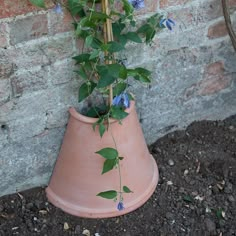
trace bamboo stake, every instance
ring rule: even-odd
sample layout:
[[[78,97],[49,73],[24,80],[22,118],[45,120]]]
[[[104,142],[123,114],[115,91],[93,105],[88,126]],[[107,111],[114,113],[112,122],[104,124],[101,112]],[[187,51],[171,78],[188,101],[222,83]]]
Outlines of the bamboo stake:
[[[104,42],[106,43],[110,41],[113,41],[113,36],[111,20],[110,19],[106,19],[106,22],[104,24]],[[105,14],[108,15],[110,14],[110,9],[108,0],[102,0],[102,9]],[[113,89],[111,84],[109,87],[109,103],[110,107],[112,105],[113,97]],[[106,64],[110,64],[114,63],[110,59],[105,61]],[[105,56],[108,56],[108,52],[105,52]]]

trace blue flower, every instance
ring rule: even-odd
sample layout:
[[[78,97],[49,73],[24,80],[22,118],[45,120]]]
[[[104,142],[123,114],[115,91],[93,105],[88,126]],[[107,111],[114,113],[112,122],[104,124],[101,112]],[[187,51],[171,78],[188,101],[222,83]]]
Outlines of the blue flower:
[[[122,93],[119,95],[115,96],[113,100],[112,105],[117,106],[122,106],[126,108],[129,108],[130,104],[130,102],[128,94],[123,92],[124,93]]]
[[[168,18],[169,19],[163,18],[160,22],[160,24],[159,22],[160,27],[166,27],[170,30],[172,30],[172,27],[175,26],[175,23],[172,19]]]
[[[62,14],[63,12],[60,4],[58,3],[57,3],[53,10],[54,10],[54,12],[58,14]]]
[[[117,206],[117,208],[120,212],[121,211],[125,209],[124,206],[123,202],[120,201]]]
[[[137,10],[138,10],[145,7],[144,0],[128,0],[131,5]]]

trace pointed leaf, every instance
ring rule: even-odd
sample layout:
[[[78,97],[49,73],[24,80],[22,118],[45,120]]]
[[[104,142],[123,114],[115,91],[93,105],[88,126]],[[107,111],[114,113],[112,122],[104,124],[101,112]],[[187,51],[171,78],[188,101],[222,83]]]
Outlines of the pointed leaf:
[[[100,52],[99,50],[94,50],[91,54],[89,58],[90,60],[98,57]]]
[[[112,106],[111,110],[111,114],[112,118],[119,120],[121,120],[128,116],[128,113],[122,110],[124,109],[121,108],[116,106]]]
[[[79,102],[83,101],[86,98],[91,94],[96,86],[96,83],[95,83],[91,81],[89,82],[91,83],[87,83],[87,82],[82,84],[79,89]]]
[[[132,192],[127,186],[123,186],[123,191],[126,193],[131,193]]]
[[[103,174],[113,169],[115,166],[117,162],[116,159],[108,159],[104,162],[103,169],[102,174]]]
[[[90,35],[86,37],[85,42],[85,46],[88,47],[92,44],[93,38],[93,37],[94,36]]]
[[[137,33],[133,32],[129,32],[125,35],[126,37],[126,38],[134,42],[138,43],[142,43],[142,40]]]
[[[102,137],[106,129],[104,124],[102,123],[100,123],[99,126],[99,131],[100,137]]]
[[[44,0],[30,0],[30,2],[34,5],[38,7],[45,8],[45,4]]]
[[[122,93],[126,88],[127,84],[122,82],[123,83],[119,83],[114,87],[113,92],[115,96],[116,96]]]
[[[117,191],[113,190],[108,190],[110,191],[101,192],[96,195],[107,199],[113,199],[117,197]]]
[[[110,148],[106,148],[102,149],[96,152],[98,154],[102,156],[103,158],[108,159],[116,159],[118,157],[118,153],[116,149]]]
[[[113,41],[109,42],[108,41],[108,45],[110,45],[110,47],[108,49],[109,52],[112,53],[118,52],[124,49],[124,46],[120,43]]]

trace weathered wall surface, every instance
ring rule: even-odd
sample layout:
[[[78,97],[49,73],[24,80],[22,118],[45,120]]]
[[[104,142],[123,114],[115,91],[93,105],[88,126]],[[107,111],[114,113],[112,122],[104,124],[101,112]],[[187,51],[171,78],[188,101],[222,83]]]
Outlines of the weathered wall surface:
[[[78,80],[72,71],[74,66],[71,57],[79,51],[79,45],[76,41],[70,24],[71,20],[68,14],[58,15],[51,10],[45,11],[40,11],[29,4],[27,0],[0,0],[0,166],[0,196],[10,193],[32,187],[47,184],[59,150],[68,116],[67,111],[69,106],[77,106]],[[130,45],[127,55],[129,64],[146,66],[153,71],[153,83],[148,89],[134,84],[131,89],[137,94],[137,108],[147,142],[150,143],[171,130],[182,128],[195,120],[208,119],[221,119],[236,113],[236,56],[227,34],[219,0],[181,0],[177,1],[167,0],[154,1],[146,0],[146,9],[139,12],[137,16],[141,18],[158,10],[165,11],[178,23],[173,32],[161,32],[151,47],[144,46]],[[232,18],[236,20],[236,0],[231,0]]]

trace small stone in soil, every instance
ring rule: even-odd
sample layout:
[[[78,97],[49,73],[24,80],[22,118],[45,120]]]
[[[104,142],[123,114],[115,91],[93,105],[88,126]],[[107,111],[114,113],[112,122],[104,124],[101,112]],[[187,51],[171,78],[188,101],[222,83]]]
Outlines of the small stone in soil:
[[[231,195],[230,196],[229,194],[228,199],[230,202],[235,202],[235,198]]]
[[[81,232],[81,226],[80,225],[76,225],[75,230],[75,231],[76,234],[80,234]]]
[[[171,158],[170,160],[169,158],[168,163],[170,166],[174,166],[174,162]]]
[[[204,220],[204,224],[207,231],[211,233],[215,233],[216,227],[215,223],[211,220],[212,219],[207,218]]]
[[[64,225],[64,230],[68,230],[69,228],[69,226],[67,222],[65,222]]]
[[[90,231],[86,229],[84,230],[83,230],[82,234],[88,236],[90,236]]]

